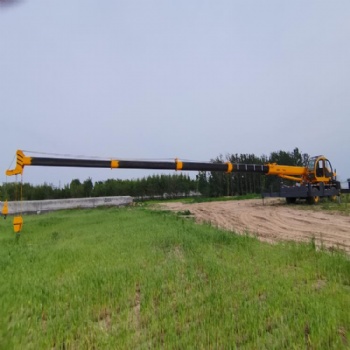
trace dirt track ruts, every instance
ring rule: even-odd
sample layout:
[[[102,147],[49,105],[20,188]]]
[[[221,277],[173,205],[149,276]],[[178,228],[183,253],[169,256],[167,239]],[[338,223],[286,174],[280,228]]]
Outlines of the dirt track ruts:
[[[179,203],[179,202],[161,204],[162,208],[174,211],[186,211],[188,209],[198,223],[207,222],[218,227],[241,234],[249,234],[257,236],[260,240],[271,242],[291,240],[309,242],[314,239],[317,246],[333,247],[350,252],[350,216],[343,215],[338,213],[315,210],[307,210],[299,209],[295,206],[289,206],[277,199],[272,199],[266,200],[264,205],[261,199],[255,200],[228,201],[218,202],[211,202],[188,204]]]

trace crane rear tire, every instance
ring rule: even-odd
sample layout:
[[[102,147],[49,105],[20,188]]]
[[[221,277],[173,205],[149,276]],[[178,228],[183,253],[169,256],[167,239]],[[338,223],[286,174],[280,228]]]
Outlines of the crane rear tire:
[[[311,196],[307,198],[307,202],[311,205],[314,205],[319,203],[320,199],[320,197],[318,196]]]
[[[336,202],[338,198],[338,196],[334,195],[328,197],[329,201],[334,202]]]

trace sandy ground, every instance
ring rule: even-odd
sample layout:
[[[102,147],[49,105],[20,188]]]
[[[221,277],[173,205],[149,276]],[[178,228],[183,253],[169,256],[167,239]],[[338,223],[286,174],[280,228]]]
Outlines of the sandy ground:
[[[167,203],[161,204],[162,209],[177,211],[189,211],[198,223],[207,222],[215,226],[242,234],[249,234],[257,236],[260,240],[271,242],[291,240],[309,242],[314,238],[317,245],[322,245],[328,248],[335,247],[350,252],[350,217],[336,213],[299,209],[295,206],[289,206],[279,199],[265,199],[264,203],[259,199],[255,200],[250,200],[219,202],[213,202],[189,204],[175,203]]]

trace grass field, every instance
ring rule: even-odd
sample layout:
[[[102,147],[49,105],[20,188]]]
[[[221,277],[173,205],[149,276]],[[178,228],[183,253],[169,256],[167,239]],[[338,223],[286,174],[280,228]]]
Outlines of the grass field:
[[[262,243],[253,237],[234,235],[206,225],[196,225],[191,220],[166,212],[159,212],[140,207],[63,211],[37,216],[24,216],[24,230],[19,238],[12,231],[11,217],[0,222],[0,349],[142,349],[146,348],[191,349],[350,349],[350,257],[338,252],[317,251],[313,243],[305,244],[290,243],[274,245]]]

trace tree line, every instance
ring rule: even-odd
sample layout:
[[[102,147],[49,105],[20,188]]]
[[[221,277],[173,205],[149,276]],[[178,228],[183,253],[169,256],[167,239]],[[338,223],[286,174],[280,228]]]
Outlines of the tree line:
[[[251,194],[260,194],[265,191],[278,191],[281,184],[281,178],[274,176],[268,176],[257,173],[244,173],[204,172],[199,172],[197,176],[198,186],[199,192],[204,196],[209,196],[213,197],[222,196],[229,196]],[[309,158],[308,154],[300,152],[297,148],[290,152],[282,150],[270,153],[269,157],[265,155],[259,156],[252,154],[227,154],[226,156],[220,155],[211,161],[218,163],[223,163],[230,162],[234,164],[252,164],[263,165],[267,163],[275,163],[283,165],[302,166],[306,166]],[[287,180],[282,180],[286,184],[292,184],[292,182]]]
[[[45,183],[41,185],[32,185],[28,183],[7,183],[0,186],[0,200],[35,200],[58,199],[92,197],[115,196],[151,197],[162,196],[167,193],[170,196],[179,194],[187,196],[191,191],[197,191],[196,180],[192,179],[186,174],[181,173],[170,175],[154,175],[139,179],[128,180],[114,179],[109,179],[105,181],[98,181],[94,183],[90,177],[82,182],[78,179],[74,179],[69,183],[60,188],[53,186],[55,185]]]
[[[198,192],[207,197],[230,196],[258,193],[265,191],[277,191],[282,179],[257,173],[242,173],[208,172],[200,171],[194,179],[184,173],[154,175],[138,179],[125,180],[115,179],[94,182],[89,178],[82,182],[78,179],[73,179],[70,183],[58,188],[50,184],[39,185],[7,183],[0,186],[0,200],[33,200],[56,199],[110,196],[122,196],[126,195],[140,198],[179,194],[188,195],[191,191]],[[303,166],[307,164],[309,156],[300,152],[297,147],[291,152],[279,150],[268,155],[257,156],[253,154],[235,154],[219,155],[210,162],[221,163],[230,162],[234,164],[256,164],[277,163],[283,165]]]

